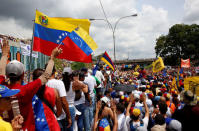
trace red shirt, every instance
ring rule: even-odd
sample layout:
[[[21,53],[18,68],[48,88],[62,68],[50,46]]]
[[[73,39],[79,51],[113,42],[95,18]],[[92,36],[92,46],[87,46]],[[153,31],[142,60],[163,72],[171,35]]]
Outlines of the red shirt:
[[[37,93],[38,90],[41,86],[41,81],[42,80],[38,79],[25,85],[16,84],[12,85],[6,85],[7,86],[11,89],[19,89],[20,91],[16,96],[19,102],[20,113],[23,117],[24,119],[23,128],[21,129],[25,130],[27,129],[29,131],[35,131],[35,122],[33,112],[32,104],[32,100],[33,96]],[[5,77],[1,75],[0,76],[0,84],[4,84],[5,85]],[[10,111],[9,116],[12,120],[13,117],[11,112]]]

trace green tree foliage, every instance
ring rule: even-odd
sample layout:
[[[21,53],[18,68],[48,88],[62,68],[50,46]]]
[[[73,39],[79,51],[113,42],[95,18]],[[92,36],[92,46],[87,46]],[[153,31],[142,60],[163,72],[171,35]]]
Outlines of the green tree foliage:
[[[164,58],[164,60],[165,64],[170,65],[178,65],[180,64],[180,60],[181,58],[185,59],[189,58],[194,61],[195,59],[196,61],[199,57],[199,25],[194,24],[190,25],[180,24],[176,24],[169,29],[169,33],[167,35],[163,35],[156,39],[156,44],[155,48],[156,56],[160,56]]]
[[[56,58],[54,61],[56,70],[58,70],[63,71],[64,65],[64,64],[63,60],[59,59]]]
[[[86,67],[86,64],[85,63],[77,62],[72,62],[71,66],[72,70],[79,70],[84,67]]]

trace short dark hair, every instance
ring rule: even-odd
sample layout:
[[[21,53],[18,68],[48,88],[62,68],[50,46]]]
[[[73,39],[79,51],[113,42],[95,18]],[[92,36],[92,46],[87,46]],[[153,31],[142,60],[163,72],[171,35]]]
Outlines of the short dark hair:
[[[159,110],[161,114],[166,114],[167,110],[167,104],[165,102],[161,102],[157,105],[159,106]]]
[[[23,74],[19,76],[11,76],[13,75],[9,76],[9,78],[11,83],[13,83],[20,80]]]
[[[162,92],[158,92],[157,96],[162,96],[164,94]]]
[[[125,108],[124,104],[120,103],[119,102],[116,106],[118,111],[122,112],[122,114],[125,110]]]
[[[103,65],[100,65],[99,68],[102,69],[103,67]]]
[[[159,125],[161,125],[165,124],[165,119],[163,115],[161,114],[157,114],[155,117],[155,123]]]
[[[88,68],[84,67],[81,69],[81,72],[87,73],[88,72]]]
[[[40,68],[36,69],[33,71],[33,80],[35,80],[41,76],[44,72],[44,70]]]
[[[84,78],[85,78],[85,76],[84,72],[80,72],[79,75],[79,79]]]

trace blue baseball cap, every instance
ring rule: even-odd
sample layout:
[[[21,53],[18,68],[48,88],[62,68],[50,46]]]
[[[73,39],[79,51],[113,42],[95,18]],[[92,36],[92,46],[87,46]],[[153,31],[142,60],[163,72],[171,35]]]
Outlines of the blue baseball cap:
[[[3,85],[0,85],[0,98],[10,97],[11,96],[15,95],[21,91],[17,89],[10,89],[7,87]]]

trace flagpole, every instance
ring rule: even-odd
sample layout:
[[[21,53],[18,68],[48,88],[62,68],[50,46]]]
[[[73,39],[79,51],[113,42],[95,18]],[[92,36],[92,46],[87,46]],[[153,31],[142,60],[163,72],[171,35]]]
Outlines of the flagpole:
[[[29,66],[29,71],[28,80],[28,84],[30,81],[31,73],[31,69],[32,65],[31,67],[32,61],[32,50],[33,46],[32,48],[34,41],[34,36],[35,24],[33,22],[33,27],[32,40],[30,48],[32,49],[30,49],[30,53]],[[34,22],[36,20],[31,20]]]

